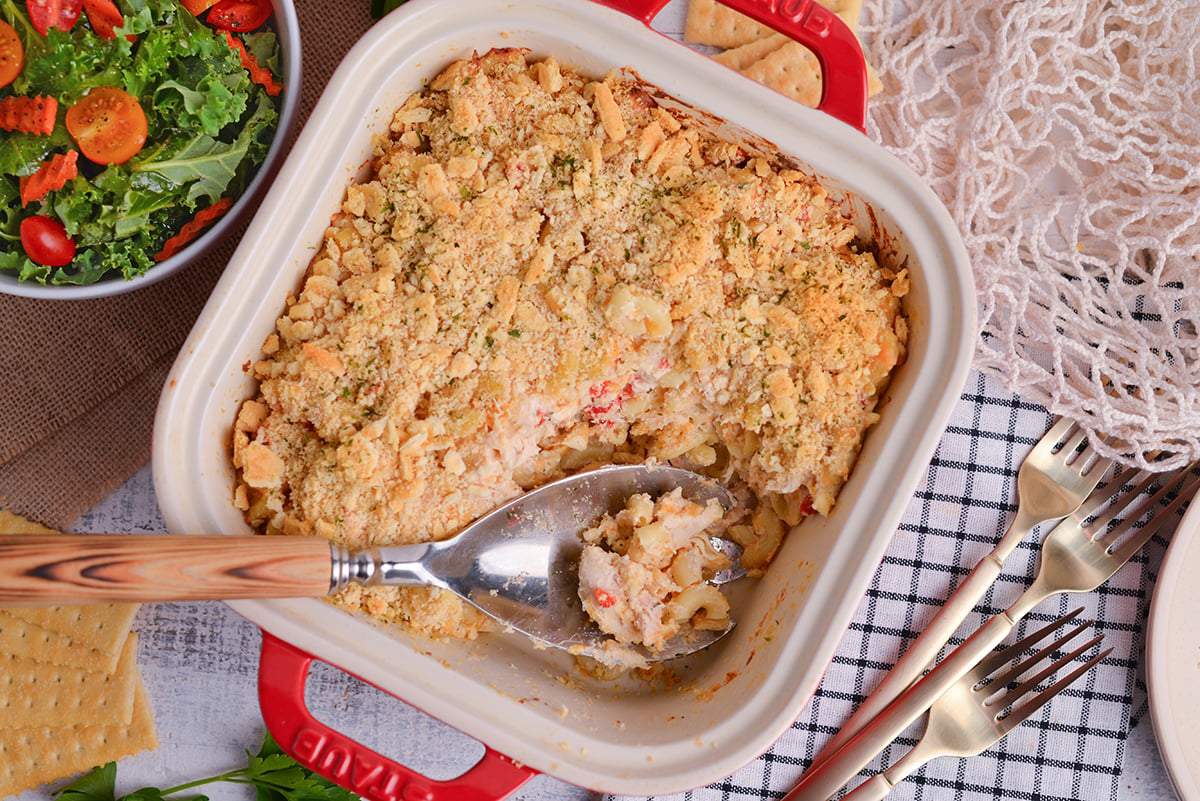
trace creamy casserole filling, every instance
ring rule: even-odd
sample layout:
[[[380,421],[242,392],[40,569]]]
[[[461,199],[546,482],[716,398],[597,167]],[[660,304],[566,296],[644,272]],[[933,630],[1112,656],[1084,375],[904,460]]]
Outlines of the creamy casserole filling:
[[[586,615],[618,643],[628,643],[659,651],[674,637],[687,629],[724,631],[730,623],[729,604],[723,593],[707,581],[731,564],[727,556],[713,547],[709,538],[722,532],[725,509],[714,499],[703,505],[686,498],[678,487],[656,499],[644,494],[634,494],[617,515],[607,515],[581,535],[585,543],[579,563],[579,596]]]
[[[661,460],[707,472],[739,488],[745,507],[726,533],[744,543],[748,567],[764,568],[787,529],[812,512],[828,513],[859,452],[882,388],[905,352],[907,272],[880,265],[818,181],[785,163],[716,136],[698,121],[656,103],[653,87],[622,73],[597,80],[518,50],[500,50],[454,63],[396,110],[389,131],[375,142],[368,176],[350,185],[303,280],[251,368],[260,390],[238,412],[233,438],[237,504],[254,527],[271,534],[319,534],[352,547],[445,538],[505,500],[565,473],[606,462]],[[449,594],[432,589],[350,588],[335,600],[346,608],[433,635],[471,636],[489,626],[484,616]]]

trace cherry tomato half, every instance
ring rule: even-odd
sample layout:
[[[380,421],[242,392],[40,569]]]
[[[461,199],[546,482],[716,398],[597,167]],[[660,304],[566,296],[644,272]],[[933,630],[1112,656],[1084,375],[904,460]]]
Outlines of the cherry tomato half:
[[[27,0],[27,10],[32,24],[39,33],[45,36],[48,30],[53,27],[65,31],[70,30],[80,15],[83,5],[82,0]]]
[[[8,85],[20,74],[24,64],[24,50],[21,40],[13,27],[3,20],[0,20],[0,87]]]
[[[139,152],[145,142],[148,130],[145,114],[137,99],[118,87],[102,86],[92,90],[69,108],[65,116],[66,129],[86,158],[98,164],[122,164]]]
[[[209,23],[218,28],[238,32],[251,31],[263,25],[272,14],[272,6],[269,0],[219,0],[212,7],[206,18]]]
[[[36,263],[44,266],[59,267],[67,264],[75,257],[76,247],[74,240],[68,236],[62,223],[55,219],[41,215],[32,215],[22,220],[19,229],[21,242],[27,256]]]

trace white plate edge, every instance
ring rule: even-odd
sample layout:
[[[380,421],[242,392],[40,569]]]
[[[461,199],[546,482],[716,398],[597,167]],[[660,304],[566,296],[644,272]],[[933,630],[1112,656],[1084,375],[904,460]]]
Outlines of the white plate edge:
[[[1164,556],[1154,590],[1148,622],[1146,646],[1146,667],[1149,707],[1152,726],[1166,772],[1180,801],[1200,801],[1200,777],[1189,765],[1188,756],[1178,736],[1189,729],[1177,714],[1170,691],[1171,681],[1167,646],[1176,632],[1172,627],[1174,590],[1188,573],[1185,568],[1190,561],[1200,560],[1200,550],[1197,546],[1197,531],[1200,527],[1200,504],[1191,506],[1180,522]],[[1194,758],[1200,758],[1200,736],[1192,734],[1196,740]],[[1194,639],[1200,641],[1200,622],[1193,625]],[[1196,671],[1196,679],[1200,682],[1200,666]]]

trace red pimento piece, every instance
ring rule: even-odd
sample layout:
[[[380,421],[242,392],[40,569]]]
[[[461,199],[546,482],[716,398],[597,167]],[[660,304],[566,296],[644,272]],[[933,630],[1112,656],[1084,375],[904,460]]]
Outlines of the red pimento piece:
[[[584,410],[591,422],[608,426],[614,425],[616,421],[599,419],[619,411],[624,400],[634,396],[633,381],[632,379],[617,391],[615,382],[607,380],[602,381],[589,387],[589,394],[594,399],[610,398],[607,402],[598,402],[587,405]]]
[[[77,163],[78,151],[72,150],[65,154],[55,154],[41,165],[37,172],[29,176],[23,176],[19,178],[20,197],[22,206],[41,199],[50,192],[60,189],[78,174]]]
[[[58,105],[56,98],[45,96],[20,96],[14,95],[0,99],[0,128],[10,131],[22,132],[37,135],[49,135],[53,131]]]
[[[155,260],[161,262],[175,255],[205,227],[228,211],[233,202],[230,198],[222,198],[215,203],[208,207],[197,212],[193,219],[184,224],[178,233],[166,241],[159,253],[155,255]]]
[[[602,608],[609,608],[616,604],[616,598],[604,590],[598,588],[594,590],[594,594],[597,604]]]
[[[811,496],[806,496],[802,503],[801,502],[800,512],[802,516],[807,517],[815,512],[815,508],[813,504]]]

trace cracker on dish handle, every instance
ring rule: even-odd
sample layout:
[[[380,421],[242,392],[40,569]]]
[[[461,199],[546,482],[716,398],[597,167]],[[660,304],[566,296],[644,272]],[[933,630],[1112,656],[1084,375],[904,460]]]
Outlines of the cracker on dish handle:
[[[684,40],[691,43],[730,49],[773,35],[775,30],[715,0],[690,0],[685,21]],[[863,0],[820,0],[820,4],[841,16],[857,37],[859,20],[863,6]]]
[[[726,48],[714,56],[714,60],[739,71],[754,80],[804,105],[815,107],[820,101],[822,85],[821,71],[815,55],[803,45],[714,0],[690,0],[684,41]],[[857,37],[863,0],[823,0],[822,5],[835,12]],[[882,90],[882,83],[873,68],[867,64],[868,94],[873,95]]]

